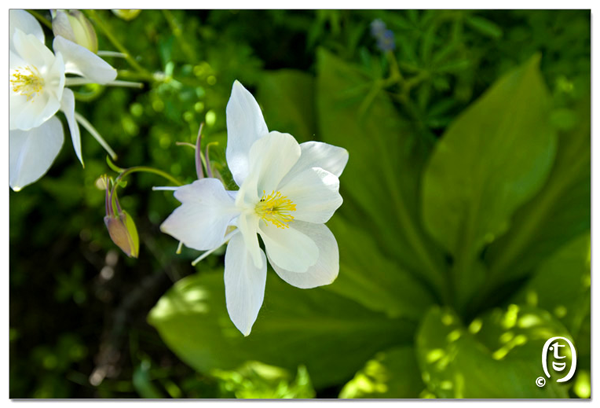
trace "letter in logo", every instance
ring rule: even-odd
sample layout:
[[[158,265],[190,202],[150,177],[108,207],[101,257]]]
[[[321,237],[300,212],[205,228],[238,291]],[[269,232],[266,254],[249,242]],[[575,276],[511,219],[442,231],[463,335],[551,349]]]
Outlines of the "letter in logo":
[[[572,344],[570,340],[564,337],[552,337],[545,342],[542,353],[542,363],[544,372],[549,379],[551,376],[548,370],[548,366],[547,361],[548,351],[553,351],[553,356],[555,360],[560,360],[567,357],[562,355],[560,348],[566,346],[564,344],[560,344],[558,340],[562,340],[568,344],[571,350],[572,360],[571,368],[566,376],[556,381],[559,382],[565,382],[571,379],[575,373],[577,361],[575,346]],[[560,372],[566,368],[566,362],[562,362],[552,361],[552,367],[555,371]]]

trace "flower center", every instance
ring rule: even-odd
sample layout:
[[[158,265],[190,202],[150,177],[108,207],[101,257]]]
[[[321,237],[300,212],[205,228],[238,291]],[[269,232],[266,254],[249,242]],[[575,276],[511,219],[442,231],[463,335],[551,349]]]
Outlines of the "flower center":
[[[264,190],[261,200],[257,204],[255,209],[257,214],[266,222],[268,221],[279,228],[288,228],[288,224],[294,220],[294,218],[290,213],[296,210],[296,205],[290,200],[286,196],[282,196],[280,192],[273,191],[270,195],[267,196]]]
[[[42,91],[44,85],[44,81],[36,67],[27,66],[26,68],[19,67],[12,75],[10,81],[13,91],[19,94],[26,96],[28,101],[33,99],[36,95]]]

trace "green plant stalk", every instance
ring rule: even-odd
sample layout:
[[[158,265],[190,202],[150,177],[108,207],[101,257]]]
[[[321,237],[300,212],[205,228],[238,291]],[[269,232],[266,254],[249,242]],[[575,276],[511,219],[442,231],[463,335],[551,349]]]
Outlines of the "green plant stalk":
[[[144,172],[149,173],[156,174],[170,181],[177,186],[183,185],[176,179],[171,175],[161,170],[150,167],[144,166],[136,166],[127,169],[120,173],[117,177],[115,181],[115,185],[118,184],[118,181],[123,180],[127,175],[138,172]]]
[[[192,62],[197,60],[195,51],[190,46],[183,35],[182,36],[182,31],[177,21],[170,11],[165,9],[162,12],[170,27],[173,33],[177,39],[179,44],[186,55]]]
[[[135,59],[131,57],[131,53],[119,42],[113,34],[110,28],[101,18],[96,12],[95,10],[84,10],[88,15],[91,18],[95,21],[97,26],[101,29],[108,39],[118,51],[125,55],[126,60],[144,79],[149,81],[153,81],[154,79],[153,75],[139,64]]]

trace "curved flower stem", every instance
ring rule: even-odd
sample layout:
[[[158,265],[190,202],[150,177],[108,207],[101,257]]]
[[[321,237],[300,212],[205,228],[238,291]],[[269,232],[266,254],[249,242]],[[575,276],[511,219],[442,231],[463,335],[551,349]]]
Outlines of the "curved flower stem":
[[[98,13],[94,10],[85,10],[86,13],[96,22],[97,26],[101,29],[108,39],[118,51],[125,55],[123,56],[131,66],[142,75],[143,75],[146,80],[153,81],[153,75],[139,64],[135,59],[131,57],[131,53],[117,40],[107,23],[102,20]]]
[[[102,137],[98,132],[92,125],[90,122],[77,112],[75,110],[74,115],[76,120],[95,138],[98,142],[109,154],[114,161],[117,157],[117,155],[114,151]]]
[[[156,174],[170,181],[177,186],[181,186],[182,184],[170,174],[165,172],[161,170],[150,167],[144,166],[136,166],[127,169],[120,173],[115,180],[116,184],[125,177],[130,174],[137,172],[144,172]]]
[[[29,12],[31,14],[39,21],[51,30],[52,30],[52,23],[38,12],[35,10],[28,9],[27,12]]]

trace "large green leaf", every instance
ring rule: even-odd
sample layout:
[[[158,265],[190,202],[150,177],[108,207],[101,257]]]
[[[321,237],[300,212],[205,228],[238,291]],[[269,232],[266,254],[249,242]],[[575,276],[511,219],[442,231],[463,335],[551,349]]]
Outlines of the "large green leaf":
[[[263,107],[265,119],[269,129],[292,134],[301,142],[313,140],[316,128],[314,110],[314,77],[304,72],[284,69],[276,71],[267,71],[261,76],[258,88],[258,100]]]
[[[418,208],[420,172],[429,150],[423,141],[408,122],[402,118],[385,92],[380,89],[357,68],[320,48],[317,57],[317,99],[319,136],[326,142],[346,148],[349,152],[350,159],[341,179],[341,192],[346,201],[340,211],[375,238],[383,253],[401,263],[402,267],[420,278],[426,278],[440,290],[444,287],[442,255],[420,227]]]
[[[489,290],[493,291],[500,284],[518,279],[532,272],[547,256],[590,228],[590,191],[591,187],[590,142],[590,101],[588,96],[577,111],[576,115],[579,126],[573,131],[560,134],[556,160],[548,181],[542,190],[528,203],[516,212],[510,232],[492,244],[486,254],[486,261],[490,266],[490,274]]]
[[[410,317],[417,322],[433,303],[433,298],[422,282],[417,281],[415,277],[382,253],[370,229],[360,228],[353,222],[344,221],[338,213],[329,224],[337,239],[340,249],[340,275],[334,283],[324,288],[356,301],[372,310],[385,312],[391,317]],[[261,80],[259,87],[259,99],[264,108],[265,117],[270,128],[279,130],[302,136],[304,140],[314,138],[314,80],[312,76],[302,72],[290,70],[280,70],[267,73]],[[342,185],[355,182],[345,172],[342,178]],[[362,159],[353,155],[351,161]]]
[[[364,368],[359,371],[352,380],[345,385],[340,394],[340,398],[417,398],[425,387],[422,380],[420,371],[413,346],[404,346],[390,349],[379,353],[365,364]]]
[[[446,398],[563,398],[568,396],[569,384],[560,384],[549,378],[544,387],[537,387],[536,378],[544,375],[541,362],[542,348],[548,339],[555,336],[571,337],[563,326],[546,311],[528,306],[518,306],[512,303],[506,310],[496,309],[475,320],[466,329],[460,322],[457,316],[449,310],[434,307],[427,315],[418,331],[416,342],[417,353],[424,380],[429,390],[439,397]]]
[[[423,183],[423,218],[427,231],[454,257],[453,274],[459,307],[465,303],[484,279],[484,266],[476,263],[477,255],[485,244],[491,242],[507,230],[515,210],[539,191],[549,174],[555,154],[556,139],[548,117],[549,97],[539,70],[539,55],[500,79],[451,124],[436,146],[424,174]]]
[[[397,263],[392,261],[382,253],[370,231],[358,227],[346,220],[340,215],[335,215],[328,224],[335,235],[339,246],[340,256],[340,271],[336,280],[330,285],[324,286],[323,289],[340,294],[360,303],[365,307],[375,311],[385,312],[389,317],[405,317],[414,321],[418,322],[435,301],[430,292],[424,287],[423,283],[417,280]]]
[[[264,304],[250,336],[244,338],[230,321],[225,305],[223,277],[221,273],[205,273],[188,277],[176,283],[159,301],[148,316],[148,322],[156,328],[167,345],[185,362],[200,372],[209,372],[213,369],[231,370],[250,360],[254,360],[295,371],[300,365],[305,365],[316,389],[348,380],[375,352],[396,344],[408,343],[414,334],[415,324],[402,319],[388,319],[385,315],[372,312],[352,301],[321,289],[302,290],[286,284],[273,274],[268,275]]]

